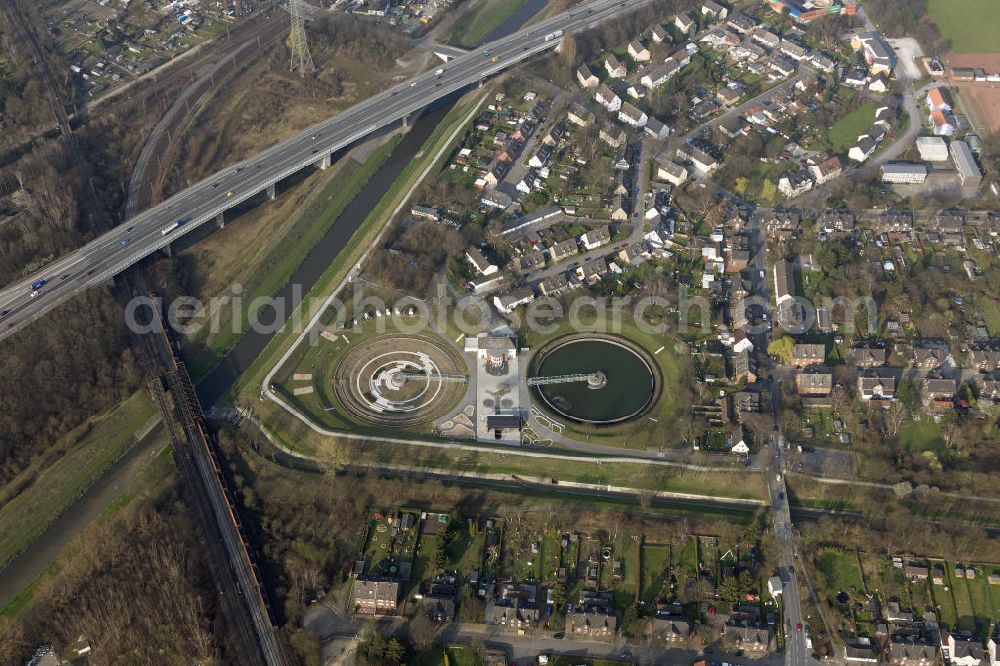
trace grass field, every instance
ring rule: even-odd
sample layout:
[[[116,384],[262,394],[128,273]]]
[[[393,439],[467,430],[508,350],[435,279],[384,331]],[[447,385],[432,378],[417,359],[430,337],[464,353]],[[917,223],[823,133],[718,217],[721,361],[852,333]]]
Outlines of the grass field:
[[[165,446],[155,459],[139,473],[134,483],[121,494],[104,512],[99,519],[90,525],[69,544],[43,573],[20,592],[18,596],[0,611],[0,616],[9,617],[18,617],[31,608],[33,600],[40,589],[44,590],[47,586],[58,585],[60,573],[68,562],[78,561],[82,553],[87,553],[93,546],[89,537],[104,522],[118,518],[125,512],[130,512],[154,502],[172,479],[175,471],[170,446]],[[159,437],[166,438],[165,433],[160,433]]]
[[[661,594],[669,595],[669,575],[667,569],[671,550],[665,545],[643,545],[640,551],[641,563],[641,586],[640,590],[641,600],[648,603],[655,601]]]
[[[841,552],[831,549],[825,549],[819,553],[815,559],[816,566],[822,576],[825,588],[831,598],[836,596],[839,592],[851,590],[861,592],[863,588],[862,581],[854,555],[850,553]]]
[[[0,508],[0,565],[4,564],[33,541],[126,450],[133,440],[133,434],[156,412],[153,405],[142,392],[137,392],[104,417],[83,424],[66,435],[67,452],[56,462],[37,474],[27,488]]]
[[[926,4],[929,17],[949,44],[954,53],[979,53],[1000,52],[1000,13],[995,0],[927,0]]]
[[[975,614],[972,607],[972,602],[967,581],[963,578],[956,578],[954,574],[954,565],[950,563],[945,563],[945,575],[950,584],[952,600],[955,606],[957,627],[962,630],[975,631],[976,627]]]
[[[452,45],[470,49],[479,46],[488,35],[523,5],[526,0],[482,0],[478,6],[468,11],[455,21],[449,31],[445,41]]]
[[[350,269],[371,246],[390,213],[403,199],[416,182],[429,161],[439,150],[452,144],[447,138],[464,123],[466,118],[483,99],[483,92],[475,91],[458,102],[425,142],[419,154],[424,156],[410,162],[351,238],[339,255],[335,258],[304,299],[303,303],[321,299],[332,292]],[[257,359],[240,378],[232,389],[233,395],[246,390],[242,398],[256,400],[260,382],[286,349],[294,343],[295,336],[289,332],[276,335]],[[314,314],[304,310],[303,319],[307,321]]]
[[[920,421],[912,421],[904,425],[899,431],[899,440],[902,447],[908,451],[915,453],[926,451],[943,452],[945,444],[941,428],[931,420],[926,418]]]
[[[838,120],[828,131],[828,139],[834,151],[845,152],[855,145],[858,136],[872,124],[875,119],[875,107],[870,104],[863,104],[855,110]]]
[[[250,214],[268,223],[262,228],[257,228],[264,253],[239,254],[239,262],[225,268],[211,257],[225,256],[222,248],[229,248],[235,243],[246,244],[249,225],[234,224],[217,232],[186,252],[206,260],[194,262],[208,267],[203,296],[223,294],[230,284],[242,284],[243,303],[249,303],[257,297],[277,294],[288,281],[311,249],[318,243],[357,194],[384,163],[402,137],[396,135],[375,149],[362,164],[348,156],[335,166],[336,171],[315,195],[305,195],[306,204],[293,211],[287,224],[273,225],[266,206]],[[194,336],[186,356],[192,376],[196,379],[207,374],[228,350],[236,344],[248,327],[249,311],[234,314],[229,304],[221,305],[219,321],[226,322],[215,334],[209,334],[209,327],[205,327],[203,334]],[[272,204],[283,210],[288,201],[280,200]],[[239,316],[239,326],[227,325]]]

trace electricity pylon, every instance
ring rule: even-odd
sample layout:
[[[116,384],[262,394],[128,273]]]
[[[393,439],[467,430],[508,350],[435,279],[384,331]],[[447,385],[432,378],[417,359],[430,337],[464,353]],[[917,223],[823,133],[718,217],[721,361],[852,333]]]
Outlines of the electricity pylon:
[[[304,24],[305,18],[303,4],[304,0],[289,0],[289,11],[291,19],[291,29],[289,39],[289,44],[291,53],[290,64],[290,71],[297,71],[303,76],[314,69],[314,64],[308,46]]]

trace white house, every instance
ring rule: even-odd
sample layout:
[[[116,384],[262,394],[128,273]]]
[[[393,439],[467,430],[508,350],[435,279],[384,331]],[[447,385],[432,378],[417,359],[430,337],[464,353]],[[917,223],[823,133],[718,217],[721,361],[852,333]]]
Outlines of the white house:
[[[629,43],[627,49],[630,56],[637,62],[647,62],[652,58],[649,49],[638,40],[634,40]]]
[[[678,186],[688,178],[688,172],[686,168],[673,162],[666,162],[658,166],[657,171],[657,177],[660,179],[670,183],[675,186]]]
[[[609,76],[616,78],[624,78],[627,74],[627,68],[623,62],[613,53],[608,55],[604,64]]]
[[[646,113],[626,101],[619,111],[618,117],[620,121],[634,127],[644,127],[648,121],[648,117]]]
[[[529,285],[524,285],[508,293],[494,297],[494,305],[502,314],[511,314],[515,309],[521,305],[525,305],[533,301],[535,297],[534,292]]]
[[[470,247],[465,254],[466,258],[481,275],[488,276],[497,273],[500,268],[488,261],[479,249]]]
[[[876,149],[877,144],[872,138],[867,135],[862,135],[858,140],[857,144],[850,149],[848,153],[849,158],[857,162],[862,163],[868,159]]]
[[[725,19],[728,15],[728,8],[725,7],[711,0],[705,0],[701,7],[701,14],[712,18]]]
[[[780,577],[776,576],[771,576],[768,581],[768,592],[772,597],[776,597],[782,594],[783,590],[783,583]]]
[[[785,174],[778,180],[778,189],[780,193],[786,197],[790,198],[798,196],[812,189],[814,182],[805,168],[792,171]]]
[[[622,101],[620,97],[606,85],[600,85],[595,92],[595,100],[610,112],[618,112],[622,107]]]
[[[683,33],[688,33],[695,25],[694,20],[686,13],[681,13],[675,17],[674,22],[675,27]]]
[[[585,233],[580,237],[580,241],[587,251],[592,251],[609,243],[611,239],[610,231],[608,226],[603,226]]]
[[[600,82],[598,78],[592,71],[588,65],[584,64],[577,69],[577,79],[583,88],[590,88],[598,86]]]

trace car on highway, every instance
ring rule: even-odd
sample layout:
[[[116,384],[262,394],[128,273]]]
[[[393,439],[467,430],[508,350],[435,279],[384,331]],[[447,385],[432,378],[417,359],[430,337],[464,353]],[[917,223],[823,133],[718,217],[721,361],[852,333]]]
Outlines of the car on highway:
[[[414,87],[418,84],[417,83],[416,81],[412,81],[410,84],[410,87]]]
[[[796,628],[796,630],[801,632],[803,627],[802,623],[797,623]]]
[[[122,246],[126,246],[129,245],[130,241],[130,239],[128,238],[124,238],[123,240],[122,238],[121,244]]]
[[[226,194],[227,197],[232,197],[234,194],[234,192],[230,190]]]
[[[495,56],[491,58],[491,62],[498,62],[499,58],[500,57]]]

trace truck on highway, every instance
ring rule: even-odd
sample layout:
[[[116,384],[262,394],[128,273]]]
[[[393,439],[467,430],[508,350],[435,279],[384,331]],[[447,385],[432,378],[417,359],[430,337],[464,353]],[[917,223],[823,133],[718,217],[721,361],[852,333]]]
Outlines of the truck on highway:
[[[46,284],[46,279],[38,279],[31,283],[31,290],[36,291]]]
[[[161,234],[165,236],[170,233],[177,228],[181,226],[185,223],[185,219],[179,218],[168,226],[161,230]]]
[[[545,34],[544,41],[548,42],[560,37],[563,35],[563,30],[559,29],[551,33]]]

